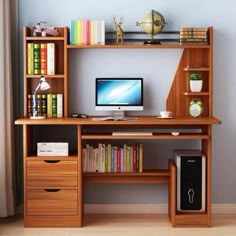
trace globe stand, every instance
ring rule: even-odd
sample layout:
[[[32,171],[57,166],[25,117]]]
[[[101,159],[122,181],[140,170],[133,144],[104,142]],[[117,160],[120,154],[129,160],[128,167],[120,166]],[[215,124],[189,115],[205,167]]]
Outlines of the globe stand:
[[[143,44],[146,45],[159,45],[162,43],[160,41],[156,40],[147,40],[146,42],[145,40]]]

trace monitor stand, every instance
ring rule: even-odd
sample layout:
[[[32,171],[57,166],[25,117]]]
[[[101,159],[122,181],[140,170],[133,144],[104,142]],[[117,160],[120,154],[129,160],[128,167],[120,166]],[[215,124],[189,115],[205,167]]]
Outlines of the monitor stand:
[[[115,121],[116,120],[136,120],[139,118],[135,117],[131,117],[125,116],[125,112],[123,111],[114,111],[113,116]]]
[[[123,121],[121,120],[136,120],[139,118],[135,117],[129,117],[125,116],[125,115],[124,111],[115,111],[112,116],[98,117],[93,117],[92,120],[99,121],[115,120],[115,121],[119,120]]]

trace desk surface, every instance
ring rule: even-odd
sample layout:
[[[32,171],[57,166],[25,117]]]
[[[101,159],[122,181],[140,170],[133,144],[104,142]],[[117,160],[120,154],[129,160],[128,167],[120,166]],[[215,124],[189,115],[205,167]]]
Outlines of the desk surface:
[[[113,121],[115,120],[103,121],[99,120],[99,121],[92,120],[92,116],[91,118],[73,118],[69,117],[65,118],[51,118],[39,119],[21,118],[16,120],[15,123],[17,125],[207,125],[220,124],[221,122],[220,120],[214,117],[202,117],[198,118],[184,117],[177,117],[165,119],[161,119],[156,116],[139,116],[138,119],[132,120],[123,120]]]

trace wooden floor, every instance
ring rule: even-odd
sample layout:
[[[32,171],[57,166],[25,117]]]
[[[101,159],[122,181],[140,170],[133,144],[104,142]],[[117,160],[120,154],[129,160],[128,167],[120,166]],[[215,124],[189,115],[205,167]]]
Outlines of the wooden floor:
[[[156,236],[154,235],[163,236],[236,236],[236,215],[212,215],[212,228],[172,228],[168,220],[167,215],[163,214],[158,215],[154,214],[150,215],[131,215],[127,214],[125,215],[86,215],[84,218],[84,227],[80,228],[23,228],[23,217],[21,216],[5,219],[0,219],[0,235],[3,236],[122,236],[126,235],[133,236],[139,236],[143,235],[148,236]]]

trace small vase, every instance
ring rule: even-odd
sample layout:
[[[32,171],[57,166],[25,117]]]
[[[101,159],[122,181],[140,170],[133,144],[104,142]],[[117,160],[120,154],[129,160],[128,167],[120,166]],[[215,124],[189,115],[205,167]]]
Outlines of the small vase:
[[[202,88],[203,81],[201,80],[190,80],[190,88],[191,92],[201,92]]]

